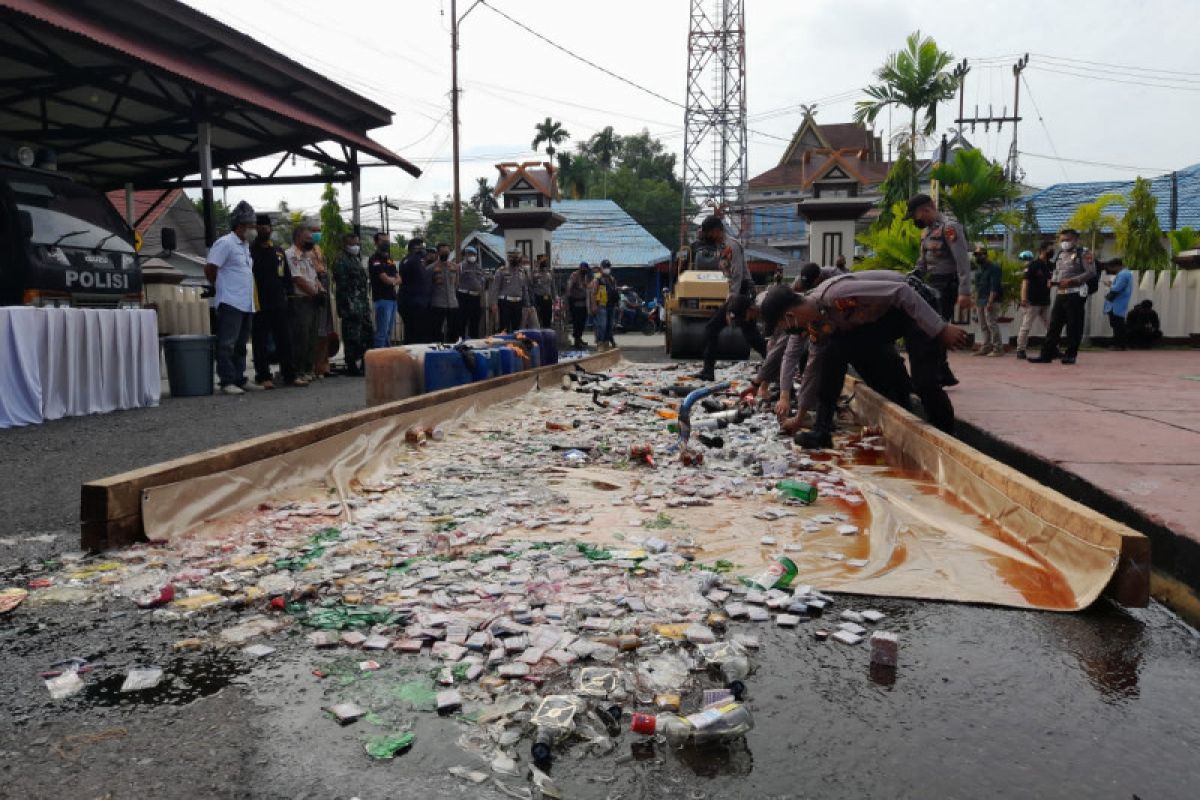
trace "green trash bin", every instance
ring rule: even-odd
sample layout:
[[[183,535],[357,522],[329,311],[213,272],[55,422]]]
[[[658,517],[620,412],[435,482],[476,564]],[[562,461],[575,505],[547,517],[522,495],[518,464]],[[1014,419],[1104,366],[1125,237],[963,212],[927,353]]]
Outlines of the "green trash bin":
[[[170,393],[172,397],[186,397],[211,395],[214,390],[214,369],[216,342],[216,337],[209,335],[173,335],[162,338]]]

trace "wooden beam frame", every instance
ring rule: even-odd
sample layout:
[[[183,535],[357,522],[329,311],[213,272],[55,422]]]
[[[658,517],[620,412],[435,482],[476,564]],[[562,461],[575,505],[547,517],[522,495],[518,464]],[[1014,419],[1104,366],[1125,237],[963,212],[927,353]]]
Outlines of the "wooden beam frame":
[[[577,364],[588,370],[602,369],[617,364],[621,358],[619,349],[574,360],[426,394],[341,415],[314,423],[262,436],[86,483],[81,486],[80,509],[81,544],[84,549],[96,551],[128,545],[145,539],[141,508],[143,491],[150,488],[217,473],[295,450],[373,421],[467,397],[533,378],[541,385],[557,385],[564,373],[574,370]]]

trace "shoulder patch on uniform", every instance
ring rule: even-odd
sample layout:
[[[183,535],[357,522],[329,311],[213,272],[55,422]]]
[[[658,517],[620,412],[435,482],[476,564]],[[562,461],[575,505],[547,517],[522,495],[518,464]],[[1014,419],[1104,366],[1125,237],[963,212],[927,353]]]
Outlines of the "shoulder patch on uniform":
[[[954,242],[958,237],[957,228],[953,224],[945,226],[945,236],[950,242]]]
[[[857,307],[858,303],[856,299],[852,298],[840,298],[833,300],[831,304],[834,309],[843,312],[851,310]]]

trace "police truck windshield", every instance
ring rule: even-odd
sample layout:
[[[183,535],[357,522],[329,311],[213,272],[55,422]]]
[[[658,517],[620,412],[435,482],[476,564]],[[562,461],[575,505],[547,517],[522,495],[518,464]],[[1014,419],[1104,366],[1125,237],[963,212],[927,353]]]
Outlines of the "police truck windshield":
[[[52,185],[25,180],[11,180],[8,185],[14,196],[18,210],[29,212],[32,222],[32,244],[54,245],[60,242],[65,246],[90,249],[102,247],[106,250],[132,254],[134,250],[127,238],[127,227],[114,208],[108,202],[97,202],[97,195],[68,181],[54,181]]]

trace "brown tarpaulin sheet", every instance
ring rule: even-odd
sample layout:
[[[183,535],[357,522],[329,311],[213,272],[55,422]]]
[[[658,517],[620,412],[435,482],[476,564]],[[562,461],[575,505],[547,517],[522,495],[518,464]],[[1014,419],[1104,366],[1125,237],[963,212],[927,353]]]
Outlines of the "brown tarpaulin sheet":
[[[586,538],[597,544],[612,543],[612,533],[622,532],[626,544],[649,534],[693,543],[699,562],[732,561],[741,574],[754,574],[787,544],[800,545],[787,553],[800,567],[799,581],[826,590],[860,594],[969,602],[1051,610],[1079,610],[1094,602],[1113,575],[1122,539],[1114,524],[1097,515],[1079,517],[1085,522],[1069,531],[1046,520],[1046,508],[1074,502],[1046,489],[1037,494],[1041,509],[1015,503],[1007,491],[983,478],[977,464],[988,460],[959,442],[942,437],[909,415],[881,412],[878,403],[856,401],[854,410],[864,424],[882,424],[890,461],[907,465],[907,471],[874,466],[846,466],[843,471],[859,484],[867,504],[855,507],[828,498],[809,508],[786,507],[797,514],[770,521],[753,517],[767,508],[783,509],[772,496],[713,499],[710,506],[666,509],[673,527],[658,532],[637,526],[647,515],[629,503],[615,504],[614,499],[636,493],[640,479],[637,471],[596,468],[554,470],[545,479],[594,516]],[[342,499],[382,477],[392,459],[437,458],[437,444],[416,453],[402,441],[409,427],[446,423],[490,405],[489,418],[536,414],[539,406],[552,407],[563,395],[555,390],[531,394],[518,403],[509,402],[536,389],[533,379],[456,401],[371,423],[293,452],[217,474],[147,490],[142,506],[149,537],[168,539],[202,532],[204,526],[251,514],[263,500],[302,496],[310,499],[332,487]],[[829,513],[844,513],[863,533],[844,537],[829,525],[817,533],[803,530],[804,521]],[[516,528],[504,536],[531,539],[564,538],[560,532]],[[471,436],[464,423],[443,425],[450,437]],[[765,535],[775,537],[775,545],[761,546]],[[846,564],[853,559],[866,559],[865,567]]]

